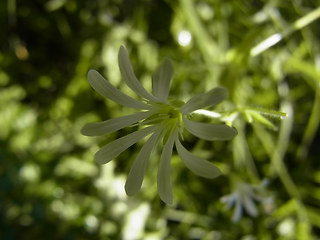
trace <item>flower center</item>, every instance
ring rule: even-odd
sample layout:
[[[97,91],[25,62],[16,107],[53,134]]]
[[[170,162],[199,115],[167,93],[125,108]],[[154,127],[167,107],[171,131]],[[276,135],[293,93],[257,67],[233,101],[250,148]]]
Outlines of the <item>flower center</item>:
[[[169,118],[179,118],[180,114],[181,114],[179,110],[179,109],[174,108],[170,110],[169,110],[167,114]]]
[[[144,121],[144,124],[149,124],[147,125],[153,124],[166,123],[170,125],[174,123],[176,126],[181,127],[182,121],[182,115],[180,111],[180,106],[181,106],[185,103],[179,100],[170,100],[168,104],[166,103],[155,103],[153,104],[155,113]]]

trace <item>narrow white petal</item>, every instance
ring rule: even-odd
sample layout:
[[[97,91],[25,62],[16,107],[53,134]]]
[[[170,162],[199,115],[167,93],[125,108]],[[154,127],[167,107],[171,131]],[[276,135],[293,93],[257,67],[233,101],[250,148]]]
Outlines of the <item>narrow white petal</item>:
[[[237,134],[237,130],[226,125],[222,124],[217,124],[201,123],[192,121],[186,118],[183,118],[183,122],[186,129],[192,134],[198,137],[203,139],[212,141],[215,140],[229,140],[236,136]]]
[[[144,128],[140,130],[136,131],[118,139],[106,145],[98,151],[95,155],[95,159],[97,163],[103,164],[107,163],[118,156],[120,154],[138,141],[148,135],[156,129],[156,126],[152,126],[150,127]]]
[[[93,89],[103,96],[112,100],[113,101],[125,106],[126,106],[139,109],[151,109],[151,106],[132,98],[126,95],[110,84],[100,73],[95,70],[91,69],[88,73],[88,80]]]
[[[169,94],[170,86],[171,81],[173,76],[173,71],[174,71],[172,62],[169,58],[165,58],[165,59],[159,67],[154,74],[152,78],[152,82],[153,94],[157,97],[162,101],[165,102],[167,99]]]
[[[233,194],[226,195],[221,198],[220,201],[226,204],[226,209],[230,209],[234,204],[236,200],[236,195],[232,193]]]
[[[241,202],[239,198],[236,198],[236,202],[234,211],[232,219],[233,222],[235,222],[239,221],[242,216],[243,211]]]
[[[172,204],[173,200],[170,172],[171,168],[171,161],[172,151],[174,143],[174,139],[176,134],[172,133],[171,134],[164,146],[161,156],[158,170],[157,181],[158,193],[162,201],[166,203],[167,204]]]
[[[255,217],[258,215],[258,212],[254,202],[251,198],[252,197],[245,195],[247,196],[243,196],[243,204],[246,211],[250,216]]]
[[[100,136],[105,134],[108,133],[114,132],[125,127],[127,127],[148,117],[152,115],[152,112],[148,111],[144,112],[139,112],[134,114],[121,117],[108,120],[101,122],[90,123],[85,125],[81,130],[81,134],[88,136]]]
[[[221,173],[219,169],[211,163],[210,162],[193,155],[186,149],[185,149],[177,137],[175,141],[176,148],[179,155],[187,167],[196,174],[203,177],[209,178],[213,178],[218,177]]]
[[[147,162],[160,134],[160,131],[157,131],[149,138],[141,149],[132,166],[128,175],[125,186],[125,190],[127,194],[127,195],[131,196],[135,194],[140,190],[143,180],[147,164]]]
[[[152,101],[158,102],[159,100],[146,91],[145,89],[137,79],[134,73],[128,54],[126,50],[123,46],[121,46],[119,52],[118,59],[120,71],[123,79],[128,86],[137,94],[142,97]]]
[[[213,105],[215,105],[219,103],[228,97],[228,90],[222,87],[218,87],[213,89],[206,93],[202,93],[197,95],[193,97],[186,103],[180,108],[182,114],[187,114],[195,110]]]

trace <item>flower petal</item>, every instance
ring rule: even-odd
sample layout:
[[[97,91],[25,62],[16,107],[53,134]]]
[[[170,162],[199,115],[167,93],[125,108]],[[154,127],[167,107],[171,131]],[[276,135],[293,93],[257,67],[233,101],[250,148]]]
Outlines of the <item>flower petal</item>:
[[[202,93],[197,95],[193,97],[186,103],[180,108],[182,114],[187,114],[195,110],[213,105],[215,105],[219,103],[228,97],[228,91],[226,88],[222,87],[218,87],[213,89],[206,93]]]
[[[107,163],[116,157],[128,148],[144,137],[148,135],[156,129],[156,126],[149,126],[151,127],[144,128],[140,130],[136,131],[118,139],[106,145],[98,151],[95,155],[95,161],[101,164],[103,164]]]
[[[238,222],[242,216],[243,212],[241,201],[237,196],[236,201],[235,208],[233,213],[232,220],[234,222]]]
[[[96,91],[103,96],[112,100],[122,105],[134,108],[141,109],[151,109],[151,106],[132,98],[119,91],[119,90],[110,84],[100,73],[95,70],[91,69],[88,73],[88,80],[90,84],[95,91]]]
[[[166,101],[168,97],[170,88],[170,84],[173,76],[173,65],[172,61],[168,58],[165,58],[161,65],[158,68],[154,74],[152,78],[152,87],[154,96],[158,97],[162,102]]]
[[[152,111],[147,111],[143,112],[139,112],[134,114],[121,117],[107,120],[105,121],[86,124],[81,130],[81,134],[88,136],[100,136],[105,134],[108,133],[114,132],[125,127],[127,127],[146,118],[147,118],[152,115]]]
[[[120,71],[123,79],[128,86],[137,94],[142,97],[152,101],[158,102],[159,100],[146,91],[145,89],[137,79],[134,73],[128,54],[126,50],[123,46],[121,46],[119,52],[118,59]]]
[[[232,194],[226,195],[220,198],[220,201],[226,204],[226,208],[225,206],[226,209],[230,209],[234,204],[236,200],[236,196],[233,192]]]
[[[175,133],[172,132],[164,146],[161,156],[158,170],[157,181],[158,193],[162,201],[166,203],[167,204],[172,204],[173,200],[172,188],[171,183],[170,176],[172,149],[173,149],[175,134],[176,136],[176,131],[174,131]]]
[[[229,140],[233,138],[233,137],[237,135],[237,130],[226,125],[222,124],[212,124],[195,122],[190,120],[186,118],[183,118],[183,122],[186,129],[192,134],[198,137],[203,139],[212,141],[215,140]]]
[[[141,149],[132,166],[128,175],[125,185],[125,190],[127,194],[127,195],[131,196],[135,194],[140,190],[143,180],[147,164],[147,162],[160,134],[160,131],[157,131],[149,138]]]
[[[187,167],[196,174],[203,177],[209,178],[213,178],[218,177],[221,173],[219,169],[211,163],[210,162],[195,156],[192,154],[186,149],[185,149],[177,137],[175,141],[176,148],[179,155]]]
[[[255,217],[258,215],[258,212],[254,202],[250,196],[244,195],[246,196],[242,196],[243,200],[243,204],[246,211],[250,216]]]

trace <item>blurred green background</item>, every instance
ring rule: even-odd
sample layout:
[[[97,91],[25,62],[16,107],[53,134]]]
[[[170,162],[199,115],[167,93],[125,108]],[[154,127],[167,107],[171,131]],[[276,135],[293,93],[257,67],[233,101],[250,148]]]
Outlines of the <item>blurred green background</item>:
[[[320,135],[318,129],[320,117],[320,55],[319,0],[270,1],[206,0],[182,0],[178,1],[146,0],[137,1],[131,0],[64,0],[34,1],[2,0],[0,6],[0,239],[173,239],[320,239]],[[80,128],[87,123],[127,115],[129,110],[103,98],[92,90],[86,79],[89,68],[97,69],[113,84],[123,91],[128,92],[121,81],[116,57],[121,44],[127,47],[136,75],[147,89],[151,89],[151,74],[165,56],[172,57],[175,67],[175,75],[170,94],[183,100],[219,85],[229,88],[229,99],[219,107],[221,111],[253,107],[285,111],[289,116],[282,120],[270,119],[277,130],[241,116],[233,122],[239,133],[231,142],[208,142],[189,137],[183,144],[192,152],[215,163],[224,172],[220,178],[210,180],[197,177],[186,168],[178,157],[173,156],[171,173],[174,193],[174,206],[163,205],[156,192],[156,176],[159,154],[154,154],[149,163],[142,190],[135,197],[126,197],[123,188],[126,176],[141,144],[132,147],[117,159],[103,166],[94,163],[94,154],[103,144],[133,131],[129,128],[104,137],[91,138],[80,135]],[[269,179],[268,196],[273,196],[274,200],[267,210],[258,203],[259,216],[254,218],[244,212],[240,222],[231,222],[232,209],[227,210],[219,198],[230,193],[238,180],[258,185],[262,179]]]

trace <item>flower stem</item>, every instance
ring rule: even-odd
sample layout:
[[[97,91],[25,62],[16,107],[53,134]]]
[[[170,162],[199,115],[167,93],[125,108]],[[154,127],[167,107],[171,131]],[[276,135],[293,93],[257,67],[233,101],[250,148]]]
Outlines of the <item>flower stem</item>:
[[[279,177],[286,190],[290,196],[294,199],[298,206],[296,210],[301,223],[307,223],[308,217],[305,207],[301,198],[300,193],[297,187],[293,181],[283,161],[284,156],[287,150],[293,125],[293,118],[292,116],[293,112],[291,104],[288,102],[283,103],[283,109],[288,112],[290,117],[287,118],[281,123],[280,132],[277,144],[275,145],[270,135],[261,127],[255,125],[254,128],[256,134],[260,140],[269,156],[270,156],[272,165],[276,173]]]
[[[287,116],[288,116],[288,114],[284,112],[276,111],[262,108],[250,107],[245,107],[244,110],[255,111],[261,114],[266,115],[268,116],[277,118],[282,119]]]
[[[295,21],[293,24],[282,33],[276,33],[270,36],[261,42],[259,43],[251,49],[250,54],[253,57],[260,55],[261,53],[280,42],[283,38],[288,36],[294,32],[303,28],[319,18],[320,18],[320,6],[309,13]]]
[[[197,45],[200,51],[209,70],[210,78],[214,83],[213,85],[218,85],[219,75],[218,67],[214,67],[213,59],[218,59],[224,56],[221,51],[216,41],[213,40],[201,22],[195,10],[195,6],[194,5],[193,0],[180,0],[181,11],[182,11],[193,35],[196,39]]]

